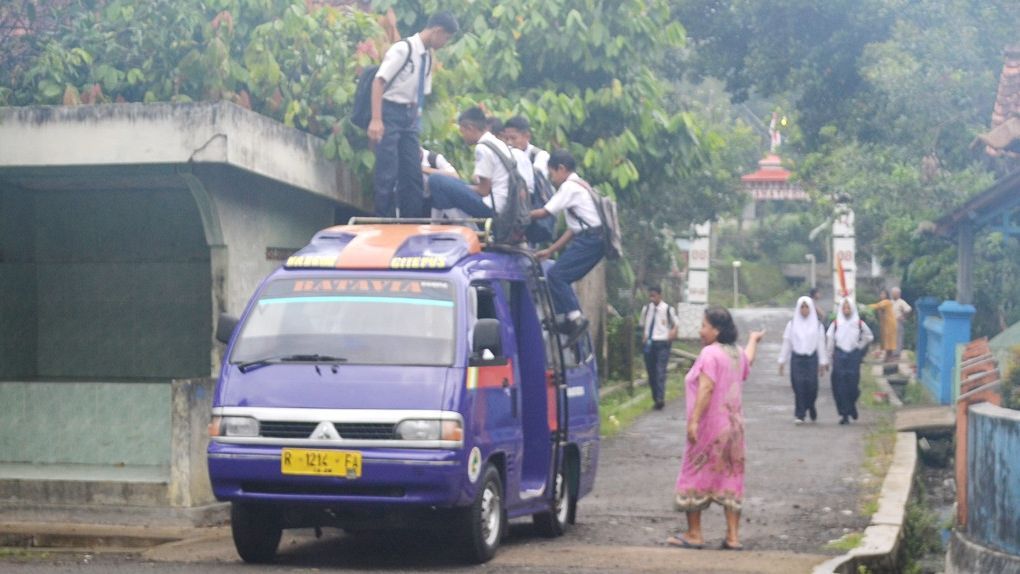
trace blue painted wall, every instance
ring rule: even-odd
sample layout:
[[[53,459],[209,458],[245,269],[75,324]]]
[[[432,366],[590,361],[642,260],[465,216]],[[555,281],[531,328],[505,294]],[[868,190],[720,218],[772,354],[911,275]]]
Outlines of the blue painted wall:
[[[971,335],[971,321],[976,309],[970,305],[961,305],[953,301],[946,301],[933,310],[931,298],[923,298],[917,302],[919,326],[918,357],[919,376],[921,381],[941,404],[948,405],[956,399],[955,378],[957,346],[969,342]]]
[[[1020,411],[1002,408],[985,403],[970,407],[968,422],[968,482],[967,491],[968,509],[967,536],[972,540],[988,547],[1020,557]]]

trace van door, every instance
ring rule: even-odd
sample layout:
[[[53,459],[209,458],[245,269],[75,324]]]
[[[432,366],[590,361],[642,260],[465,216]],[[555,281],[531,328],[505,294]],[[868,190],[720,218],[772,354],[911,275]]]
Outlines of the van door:
[[[522,433],[520,418],[518,347],[508,300],[509,289],[502,281],[473,281],[471,286],[475,303],[474,321],[482,319],[497,319],[500,324],[502,355],[495,361],[473,361],[467,376],[467,386],[469,394],[473,395],[471,423],[474,444],[480,447],[485,457],[495,456],[503,459],[505,475],[505,491],[511,503],[520,486],[520,477]],[[469,341],[473,339],[473,325]]]
[[[598,455],[599,434],[598,391],[599,391],[597,362],[590,336],[586,334],[570,347],[564,349],[564,360],[566,369],[568,412],[568,442],[577,446],[579,478],[578,485],[578,498],[588,493],[593,487]]]

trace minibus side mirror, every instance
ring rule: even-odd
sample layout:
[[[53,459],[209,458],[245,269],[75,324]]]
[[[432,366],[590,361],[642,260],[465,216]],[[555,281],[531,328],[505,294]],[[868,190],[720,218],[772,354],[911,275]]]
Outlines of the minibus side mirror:
[[[497,319],[485,318],[477,321],[474,327],[472,349],[471,366],[484,366],[505,365],[507,361],[503,354],[502,344],[500,332],[501,326]]]
[[[233,333],[237,326],[239,319],[226,313],[221,313],[218,318],[215,336],[216,340],[224,344],[228,343]]]

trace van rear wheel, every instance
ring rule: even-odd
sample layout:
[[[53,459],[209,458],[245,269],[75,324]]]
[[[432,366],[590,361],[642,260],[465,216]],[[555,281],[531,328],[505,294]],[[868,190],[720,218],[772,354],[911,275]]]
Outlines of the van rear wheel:
[[[533,515],[533,522],[536,530],[540,535],[552,538],[562,536],[569,527],[572,504],[572,498],[568,481],[562,470],[556,474],[555,499],[551,509]]]
[[[506,523],[502,481],[496,468],[487,463],[481,474],[480,487],[472,504],[463,510],[458,523],[462,540],[463,557],[467,562],[480,564],[492,560],[503,536]]]
[[[280,512],[269,506],[246,503],[235,502],[231,503],[231,531],[236,550],[244,561],[250,563],[270,563],[274,561],[282,534],[282,522]]]

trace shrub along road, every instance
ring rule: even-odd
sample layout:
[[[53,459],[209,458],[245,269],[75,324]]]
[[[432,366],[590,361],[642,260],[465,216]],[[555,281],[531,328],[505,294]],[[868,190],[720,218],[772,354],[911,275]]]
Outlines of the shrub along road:
[[[648,412],[612,439],[603,442],[596,491],[579,505],[578,523],[565,537],[553,540],[537,538],[528,522],[513,525],[505,545],[492,563],[474,568],[461,567],[445,556],[450,541],[411,532],[364,537],[350,537],[328,531],[318,541],[308,530],[284,535],[279,565],[258,572],[288,572],[312,569],[403,572],[474,570],[489,572],[809,572],[812,566],[841,551],[825,548],[828,542],[867,525],[869,519],[861,514],[861,489],[879,480],[863,469],[865,437],[878,416],[864,410],[859,424],[839,426],[828,381],[823,379],[819,393],[818,424],[792,425],[792,394],[788,380],[775,372],[782,331],[789,314],[787,310],[746,310],[735,313],[743,336],[752,328],[766,328],[768,332],[744,392],[747,445],[747,480],[742,535],[747,551],[681,550],[664,546],[666,536],[684,527],[683,515],[672,510],[671,496],[683,448],[684,408],[682,397],[668,403],[665,410]],[[210,529],[194,539],[158,547],[139,555],[90,555],[86,561],[95,571],[114,572],[238,572],[251,570],[237,560],[227,529]],[[26,572],[78,572],[86,558],[81,553],[41,554],[0,554],[0,565]],[[722,509],[713,506],[704,515],[705,534],[710,548],[716,548],[724,536]]]

